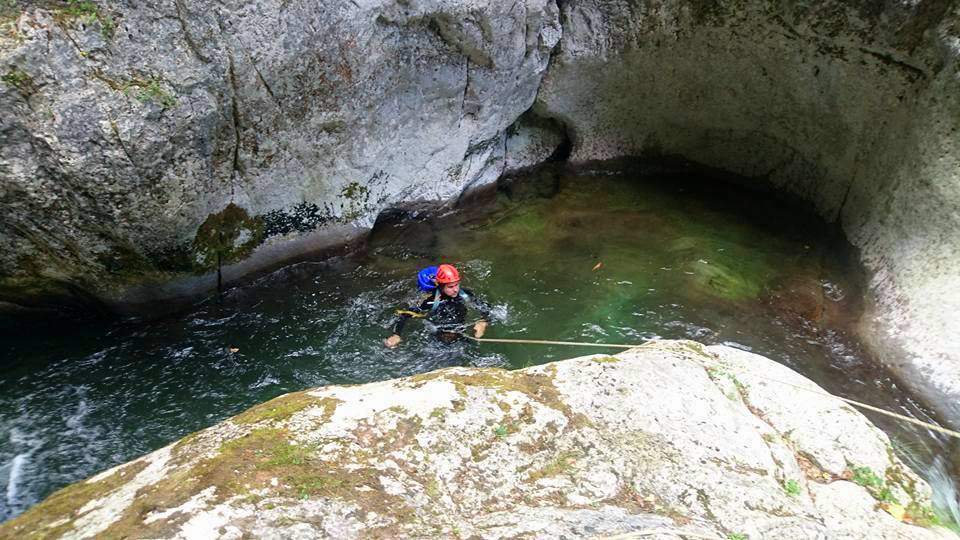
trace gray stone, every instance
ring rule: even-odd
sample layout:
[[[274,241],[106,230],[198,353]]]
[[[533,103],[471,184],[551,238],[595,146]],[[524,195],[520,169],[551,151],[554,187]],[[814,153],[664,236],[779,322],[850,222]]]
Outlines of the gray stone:
[[[175,289],[198,291],[211,286],[211,275],[195,279],[191,254],[200,224],[232,203],[263,224],[267,237],[287,243],[330,226],[369,227],[380,210],[395,203],[422,200],[440,203],[456,197],[465,189],[496,181],[504,167],[504,130],[531,105],[551,50],[560,37],[559,10],[551,0],[492,3],[469,0],[439,3],[366,1],[339,3],[275,0],[251,2],[179,0],[166,3],[97,2],[95,12],[77,16],[64,8],[24,7],[15,19],[1,19],[0,84],[0,178],[0,285],[12,302],[28,303],[45,293],[56,296],[78,287],[114,304],[141,300],[131,288],[176,281]],[[274,248],[274,262],[296,256]],[[227,269],[237,275],[250,269]]]
[[[130,463],[70,487],[0,527],[0,537],[15,537],[27,530],[79,539],[93,535],[184,538],[232,538],[241,535],[275,538],[424,538],[474,536],[487,539],[640,536],[654,538],[725,538],[738,533],[754,538],[956,538],[951,533],[901,522],[902,517],[919,522],[930,505],[930,488],[891,453],[887,437],[857,412],[790,369],[758,355],[724,347],[656,341],[614,356],[594,355],[511,372],[497,369],[453,368],[399,380],[353,386],[333,386],[283,396]],[[883,486],[863,487],[850,481],[854,468],[869,467]],[[896,495],[897,504],[885,499],[881,487]]]
[[[878,356],[948,423],[960,427],[960,217],[960,6],[946,0],[843,3],[835,0],[789,3],[748,0],[649,2],[566,1],[530,0],[516,2],[360,0],[330,4],[299,0],[133,2],[99,1],[95,12],[78,14],[52,4],[20,2],[0,20],[0,302],[29,306],[43,299],[89,294],[112,305],[144,303],[206,291],[218,282],[197,236],[203,224],[234,204],[248,215],[249,241],[215,248],[232,261],[219,271],[228,282],[303,255],[305,246],[331,246],[331,236],[355,242],[385,207],[421,201],[444,204],[503,175],[538,163],[569,138],[574,163],[625,156],[678,156],[740,174],[809,202],[825,219],[840,224],[870,273],[870,301],[862,332]],[[558,128],[527,122],[552,120]]]
[[[949,423],[960,427],[960,270],[960,86],[960,8],[953,2],[842,3],[831,0],[783,4],[758,1],[613,3],[597,0],[563,2],[564,37],[537,96],[536,113],[563,122],[573,141],[571,161],[580,162],[624,156],[676,156],[737,173],[807,201],[828,221],[840,224],[869,272],[871,299],[863,333],[879,357]]]

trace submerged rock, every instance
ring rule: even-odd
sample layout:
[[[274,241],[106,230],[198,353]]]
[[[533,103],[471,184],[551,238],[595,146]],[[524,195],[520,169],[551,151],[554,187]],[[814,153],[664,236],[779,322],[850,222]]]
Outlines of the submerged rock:
[[[854,410],[789,369],[763,357],[722,346],[707,347],[691,342],[653,342],[614,356],[590,356],[517,371],[454,368],[398,380],[354,386],[334,386],[285,395],[132,462],[63,489],[24,514],[0,526],[0,537],[42,536],[85,537],[269,538],[446,537],[513,538],[600,537],[638,531],[651,538],[671,538],[684,532],[706,538],[935,538],[948,533],[930,528],[929,488],[894,456],[886,436]]]

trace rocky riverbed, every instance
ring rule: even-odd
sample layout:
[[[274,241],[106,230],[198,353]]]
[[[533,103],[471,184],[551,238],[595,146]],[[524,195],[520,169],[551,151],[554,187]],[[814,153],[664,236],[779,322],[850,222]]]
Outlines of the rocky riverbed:
[[[855,410],[787,368],[761,356],[723,346],[706,347],[690,341],[660,341],[614,355],[594,355],[521,370],[451,368],[412,377],[363,385],[326,387],[282,396],[131,462],[61,490],[21,516],[0,526],[0,537],[93,537],[260,538],[453,537],[510,538],[603,537],[635,532],[651,538],[673,538],[684,533],[696,538],[930,538],[955,537],[935,524],[928,486],[897,459],[886,436]]]

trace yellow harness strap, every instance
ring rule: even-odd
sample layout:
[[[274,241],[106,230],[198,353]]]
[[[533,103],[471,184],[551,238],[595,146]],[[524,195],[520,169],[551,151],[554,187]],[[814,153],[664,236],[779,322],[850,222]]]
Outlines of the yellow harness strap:
[[[416,318],[422,318],[428,315],[425,313],[419,313],[408,310],[397,310],[394,312],[398,315],[407,315]]]

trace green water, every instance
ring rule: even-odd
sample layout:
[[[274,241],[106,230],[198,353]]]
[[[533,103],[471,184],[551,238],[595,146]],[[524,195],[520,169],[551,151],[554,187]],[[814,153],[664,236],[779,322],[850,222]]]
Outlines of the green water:
[[[829,228],[786,204],[690,175],[599,172],[557,175],[551,173],[509,186],[485,203],[441,216],[415,215],[378,224],[364,252],[331,261],[293,265],[246,286],[206,299],[179,315],[149,322],[53,323],[9,336],[0,347],[4,358],[0,379],[0,520],[15,516],[57,488],[144,453],[282,393],[325,384],[359,383],[413,374],[451,365],[521,367],[599,351],[594,348],[460,343],[449,347],[432,340],[419,320],[410,322],[396,351],[383,347],[395,308],[405,306],[415,295],[415,274],[421,267],[446,261],[459,266],[464,284],[495,306],[488,337],[640,344],[650,338],[689,338],[711,344],[722,343],[760,353],[795,368],[835,393],[924,419],[928,415],[868,358],[851,330],[862,310],[859,274],[847,247]],[[919,458],[919,468],[941,467],[947,446],[930,434],[876,417],[872,418]]]

